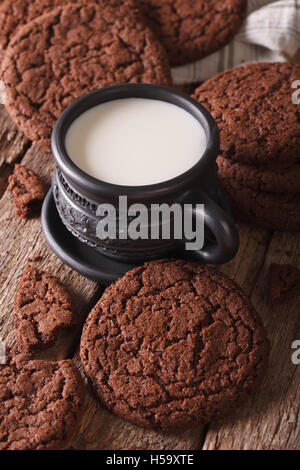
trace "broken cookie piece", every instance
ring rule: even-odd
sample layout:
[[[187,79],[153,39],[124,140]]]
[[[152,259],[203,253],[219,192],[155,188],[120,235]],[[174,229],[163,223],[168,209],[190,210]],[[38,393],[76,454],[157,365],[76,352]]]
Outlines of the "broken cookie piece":
[[[271,264],[269,272],[269,290],[271,303],[274,305],[282,304],[294,298],[299,290],[300,284],[300,271],[297,267],[290,265]]]
[[[24,219],[28,218],[34,214],[37,208],[40,208],[41,204],[44,199],[46,194],[46,190],[45,186],[38,176],[30,169],[25,166],[16,163],[13,174],[9,178],[9,182],[8,191],[10,191],[14,200],[17,215]]]
[[[46,272],[39,270],[28,263],[24,268],[15,299],[14,316],[14,322],[18,347],[21,352],[33,352],[37,350],[43,349],[52,343],[57,337],[61,330],[72,328],[76,325],[76,317],[74,311],[70,294],[58,278]]]

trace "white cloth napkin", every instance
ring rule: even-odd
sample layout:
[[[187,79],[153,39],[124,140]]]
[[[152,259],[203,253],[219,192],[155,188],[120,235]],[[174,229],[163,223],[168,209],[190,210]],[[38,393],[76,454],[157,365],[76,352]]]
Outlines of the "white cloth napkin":
[[[175,84],[185,84],[204,81],[217,73],[245,63],[259,62],[264,61],[270,62],[291,60],[300,49],[300,0],[248,0],[248,12],[246,20],[238,33],[232,42],[221,50],[199,61],[189,65],[175,68],[172,71]]]

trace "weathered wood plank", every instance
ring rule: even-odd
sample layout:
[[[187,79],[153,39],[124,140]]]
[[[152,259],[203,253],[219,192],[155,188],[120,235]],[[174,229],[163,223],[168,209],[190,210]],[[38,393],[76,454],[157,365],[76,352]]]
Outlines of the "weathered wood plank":
[[[8,185],[8,179],[10,175],[13,171],[13,166],[8,164],[5,162],[3,162],[1,166],[0,164],[0,199],[6,190]]]
[[[1,198],[6,189],[8,182],[8,178],[13,170],[13,163],[20,160],[25,153],[30,144],[30,143],[16,127],[10,118],[3,105],[0,105],[0,198]]]
[[[94,283],[87,280],[73,271],[65,265],[50,251],[42,233],[40,217],[26,221],[15,217],[15,210],[9,194],[5,192],[0,202],[0,240],[1,244],[0,263],[1,268],[0,299],[0,337],[9,344],[14,344],[14,334],[12,318],[14,296],[20,275],[27,259],[42,255],[43,259],[39,263],[40,267],[58,276],[67,286],[74,297],[79,316],[82,317],[90,307],[91,302],[98,298],[98,286]],[[50,184],[51,171],[53,164],[52,157],[43,155],[38,146],[32,145],[21,162],[30,167],[46,181]],[[53,360],[65,357],[73,352],[74,345],[78,340],[78,332],[66,334],[49,350],[43,356]]]
[[[171,434],[163,434],[153,431],[147,431],[136,427],[112,415],[102,408],[100,404],[90,391],[86,403],[85,416],[79,434],[73,443],[72,448],[77,449],[122,449],[127,450],[144,449],[161,450],[165,449],[172,450],[192,450],[199,449],[203,441],[204,433],[204,428],[200,428],[193,430]],[[246,293],[250,293],[253,288],[267,249],[269,236],[267,232],[253,229],[241,225],[239,228],[241,237],[240,249],[237,257],[230,263],[221,269],[230,276],[239,280]],[[77,353],[75,360],[80,367],[79,353]],[[243,264],[242,259],[249,260]]]
[[[237,283],[243,290],[248,297],[251,293],[255,285],[259,271],[264,261],[265,256],[267,252],[271,236],[270,232],[264,230],[260,230],[243,224],[238,224],[238,228],[240,236],[240,247],[237,256],[229,263],[221,267],[221,270]]]
[[[271,354],[268,374],[260,389],[250,402],[241,409],[233,416],[217,424],[210,426],[204,445],[205,450],[226,450],[230,449],[241,450],[273,450],[277,449],[286,450],[295,450],[300,448],[299,406],[300,376],[300,366],[293,365],[291,358],[293,350],[291,348],[293,342],[300,339],[300,320],[299,316],[300,304],[300,297],[282,306],[272,307],[269,302],[268,293],[267,277],[270,264],[275,262],[280,264],[291,263],[300,267],[300,236],[286,233],[275,233],[269,246],[268,252],[258,278],[255,288],[251,297],[254,305],[263,318],[271,344]],[[245,257],[242,263],[246,263]]]
[[[17,127],[13,122],[5,109],[4,105],[0,105],[0,172],[1,170],[1,166],[3,162],[11,164],[20,159],[24,154],[26,150],[30,145],[30,142]]]

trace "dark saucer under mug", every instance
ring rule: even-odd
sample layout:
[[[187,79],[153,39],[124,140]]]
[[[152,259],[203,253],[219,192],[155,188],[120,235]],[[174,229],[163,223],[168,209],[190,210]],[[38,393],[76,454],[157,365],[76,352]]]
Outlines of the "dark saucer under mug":
[[[61,260],[73,269],[85,277],[102,285],[108,285],[125,275],[128,271],[142,264],[130,264],[119,261],[104,255],[100,252],[90,247],[72,235],[64,225],[59,216],[54,200],[52,188],[48,193],[45,199],[42,210],[42,226],[45,237],[50,247]],[[227,198],[223,192],[219,189],[219,203],[226,212],[230,214],[230,209],[228,203]],[[175,252],[169,255],[170,258],[189,258],[182,252]]]

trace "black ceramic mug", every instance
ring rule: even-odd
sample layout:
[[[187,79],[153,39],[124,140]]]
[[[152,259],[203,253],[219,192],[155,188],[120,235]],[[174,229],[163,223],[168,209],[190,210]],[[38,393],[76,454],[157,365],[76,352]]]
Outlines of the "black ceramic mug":
[[[125,262],[135,263],[167,256],[175,252],[201,263],[218,264],[225,263],[234,257],[238,249],[238,234],[226,203],[226,198],[220,189],[217,173],[216,159],[219,152],[219,135],[217,125],[206,109],[194,100],[179,92],[163,87],[145,84],[127,84],[108,87],[93,92],[81,98],[69,106],[58,119],[52,134],[52,149],[56,164],[53,176],[53,195],[60,218],[69,231],[81,241],[106,255]],[[155,185],[130,187],[111,184],[99,180],[85,173],[68,156],[65,145],[65,138],[68,130],[73,121],[86,111],[100,104],[122,98],[140,98],[164,101],[181,107],[199,121],[205,131],[207,142],[206,150],[194,167],[174,179]],[[197,211],[196,204],[204,204],[205,244],[203,250],[185,252],[185,240],[119,240],[99,240],[96,229],[101,218],[97,214],[97,208],[102,204],[112,204],[118,210],[119,196],[128,196],[128,206],[137,203],[143,204],[150,210],[151,204],[192,204],[193,217],[204,217]]]

